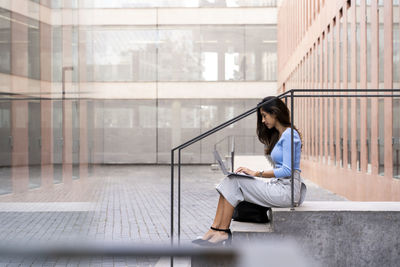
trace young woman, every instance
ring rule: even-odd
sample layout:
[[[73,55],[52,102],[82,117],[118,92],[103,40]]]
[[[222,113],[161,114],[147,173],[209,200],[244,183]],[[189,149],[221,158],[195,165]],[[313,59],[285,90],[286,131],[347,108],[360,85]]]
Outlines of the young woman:
[[[272,96],[264,98],[260,104],[265,103],[257,110],[257,134],[259,139],[265,146],[265,154],[270,155],[275,164],[274,170],[258,171],[251,170],[245,167],[240,167],[235,171],[258,177],[255,179],[243,178],[230,175],[223,180],[216,188],[220,195],[216,213],[214,221],[209,231],[205,233],[203,237],[193,240],[192,242],[199,245],[210,246],[224,244],[230,241],[231,235],[229,228],[235,206],[242,201],[246,201],[267,207],[291,207],[291,125],[289,111],[285,104],[278,98]],[[300,161],[302,144],[300,135],[296,127],[294,127],[294,199],[297,205],[301,204],[304,199],[306,188],[300,177]]]

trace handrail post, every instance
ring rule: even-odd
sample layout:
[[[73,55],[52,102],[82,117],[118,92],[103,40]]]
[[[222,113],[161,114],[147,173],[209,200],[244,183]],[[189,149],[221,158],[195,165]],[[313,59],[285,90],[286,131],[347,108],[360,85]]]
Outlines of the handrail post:
[[[292,89],[291,91],[291,209],[293,212],[294,208],[294,93]]]
[[[174,188],[174,150],[171,150],[171,200],[170,198],[171,204],[171,218],[170,233],[171,243],[171,247],[173,247],[174,239],[173,241],[174,229]],[[173,257],[171,257],[170,262],[170,266],[173,266]]]
[[[231,171],[234,172],[234,162],[235,146],[235,136],[232,136],[232,140],[231,155]]]
[[[180,246],[180,231],[181,213],[181,149],[179,149],[178,152],[178,246]]]

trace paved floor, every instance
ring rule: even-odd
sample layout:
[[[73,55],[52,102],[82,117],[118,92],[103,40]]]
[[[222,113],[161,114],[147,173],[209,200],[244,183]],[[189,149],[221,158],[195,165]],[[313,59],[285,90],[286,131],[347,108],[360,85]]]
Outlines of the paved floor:
[[[0,240],[22,240],[26,242],[73,240],[80,238],[99,241],[123,241],[141,243],[169,243],[170,237],[170,166],[142,165],[140,166],[96,166],[87,178],[73,181],[70,185],[59,184],[48,190],[37,189],[18,195],[4,195],[0,197]],[[188,242],[208,229],[212,221],[214,215],[218,197],[215,187],[224,177],[219,170],[214,171],[208,166],[183,166],[182,170],[181,219],[181,239],[183,243]],[[71,262],[67,260],[45,259],[26,259],[22,262],[18,259],[0,258],[0,266],[101,266],[145,266],[153,266],[158,259],[117,259],[103,258],[80,262]],[[341,201],[345,199],[319,187],[308,181],[308,194],[305,200],[334,200]],[[175,206],[175,215],[177,215],[177,206]]]

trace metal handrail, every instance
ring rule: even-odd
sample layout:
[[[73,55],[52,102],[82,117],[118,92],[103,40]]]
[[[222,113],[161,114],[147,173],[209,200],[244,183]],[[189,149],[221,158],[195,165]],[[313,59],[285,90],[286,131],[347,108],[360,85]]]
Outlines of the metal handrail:
[[[323,98],[328,97],[343,97],[347,98],[360,97],[400,97],[400,95],[388,94],[379,94],[375,95],[369,94],[343,94],[339,95],[329,94],[319,94],[297,95],[293,94],[296,92],[302,93],[319,92],[353,92],[357,93],[380,92],[387,92],[391,93],[396,92],[400,92],[400,89],[291,89],[275,97],[278,98],[285,98],[285,102],[287,103],[287,98],[290,97],[291,107],[291,186],[291,210],[294,210],[294,167],[293,142],[294,144],[293,135],[294,109],[294,98],[297,97],[302,98],[319,97]],[[210,135],[215,133],[236,122],[256,112],[258,108],[273,100],[270,100],[259,104],[255,107],[221,124],[196,137],[195,137],[176,147],[171,150],[171,230],[171,246],[174,242],[174,165],[175,167],[174,161],[175,151],[178,150],[178,245],[180,245],[180,227],[181,221],[180,217],[181,195],[181,150],[201,140]]]

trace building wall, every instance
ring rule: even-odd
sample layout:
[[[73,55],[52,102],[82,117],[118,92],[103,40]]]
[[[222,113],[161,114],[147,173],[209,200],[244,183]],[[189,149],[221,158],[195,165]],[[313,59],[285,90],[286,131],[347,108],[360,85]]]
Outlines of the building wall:
[[[385,0],[376,1],[362,0],[340,1],[303,0],[299,1],[283,1],[278,13],[278,85],[280,92],[292,89],[386,89],[399,88],[399,43],[399,1]],[[295,122],[302,131],[303,138],[302,168],[305,177],[309,178],[326,188],[353,200],[400,200],[400,98],[368,97],[345,98],[331,97],[302,97],[295,100]],[[355,95],[347,91],[335,94]],[[393,94],[390,92],[376,92],[375,94]]]

